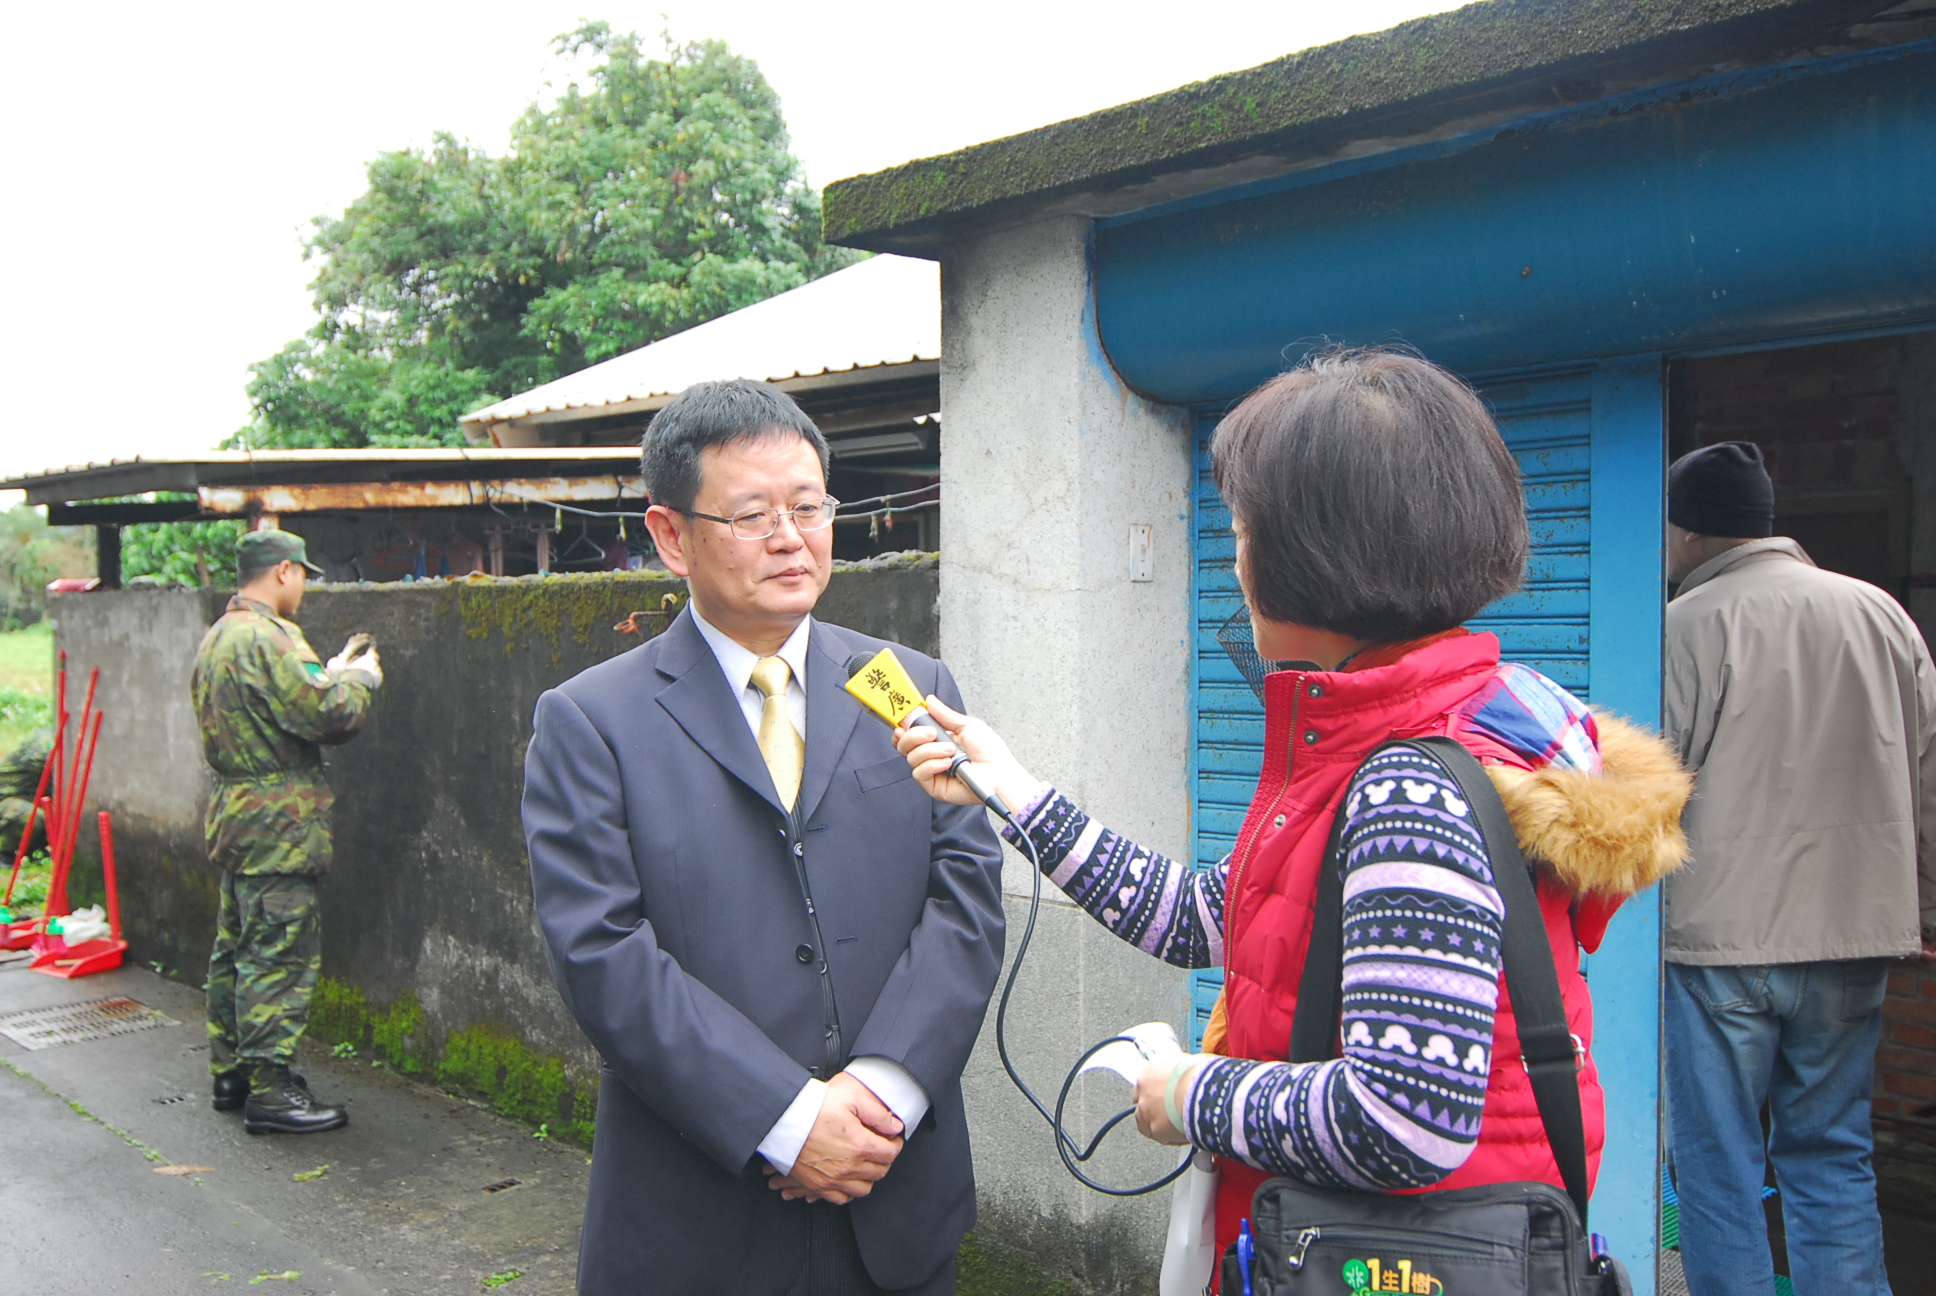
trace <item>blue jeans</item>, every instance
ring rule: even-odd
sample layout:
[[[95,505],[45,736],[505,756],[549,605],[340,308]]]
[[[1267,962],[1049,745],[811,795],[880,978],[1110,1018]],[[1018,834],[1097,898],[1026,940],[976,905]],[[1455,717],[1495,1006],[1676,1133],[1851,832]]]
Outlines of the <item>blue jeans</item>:
[[[1772,1122],[1765,1155],[1777,1174],[1791,1276],[1797,1296],[1889,1296],[1872,1162],[1870,1102],[1888,963],[1878,960],[1738,966],[1667,965],[1665,979],[1665,1066],[1683,1262],[1692,1296],[1774,1296],[1774,1274],[1761,1198],[1765,1167],[1760,1109],[1767,1102]]]

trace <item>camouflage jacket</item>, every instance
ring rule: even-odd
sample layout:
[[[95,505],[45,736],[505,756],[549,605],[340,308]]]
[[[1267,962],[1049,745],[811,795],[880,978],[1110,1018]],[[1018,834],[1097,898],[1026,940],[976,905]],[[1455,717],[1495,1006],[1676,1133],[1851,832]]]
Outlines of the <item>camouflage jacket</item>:
[[[243,874],[323,874],[331,866],[331,795],[322,767],[321,745],[342,743],[357,734],[368,714],[375,686],[364,672],[329,673],[296,624],[278,616],[266,604],[237,595],[205,636],[197,655],[191,686],[206,759],[218,778],[204,820],[209,859],[220,868]]]

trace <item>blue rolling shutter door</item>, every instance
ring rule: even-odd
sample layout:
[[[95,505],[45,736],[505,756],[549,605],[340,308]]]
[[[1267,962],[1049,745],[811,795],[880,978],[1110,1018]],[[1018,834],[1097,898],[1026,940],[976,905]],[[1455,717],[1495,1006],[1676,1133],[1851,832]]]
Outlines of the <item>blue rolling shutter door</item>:
[[[1522,470],[1534,548],[1524,589],[1487,609],[1471,626],[1498,634],[1506,657],[1534,667],[1582,697],[1588,696],[1589,553],[1593,371],[1581,370],[1485,383],[1480,386]],[[1192,850],[1195,867],[1210,869],[1232,849],[1261,767],[1262,707],[1216,642],[1216,630],[1242,603],[1235,576],[1228,513],[1212,481],[1208,451],[1211,436],[1225,406],[1198,411],[1195,460],[1195,626]],[[1221,968],[1192,974],[1192,1045],[1199,1043],[1222,984]]]

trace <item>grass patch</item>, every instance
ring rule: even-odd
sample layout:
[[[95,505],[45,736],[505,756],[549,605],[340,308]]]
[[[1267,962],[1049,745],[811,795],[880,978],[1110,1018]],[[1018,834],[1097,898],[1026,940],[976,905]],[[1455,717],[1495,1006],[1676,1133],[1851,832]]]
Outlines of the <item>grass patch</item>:
[[[44,621],[27,629],[0,633],[0,751],[9,751],[35,729],[53,724],[54,642],[51,623]]]
[[[0,634],[0,686],[8,686],[28,692],[52,694],[55,663],[54,635],[51,622],[43,621],[29,628]]]

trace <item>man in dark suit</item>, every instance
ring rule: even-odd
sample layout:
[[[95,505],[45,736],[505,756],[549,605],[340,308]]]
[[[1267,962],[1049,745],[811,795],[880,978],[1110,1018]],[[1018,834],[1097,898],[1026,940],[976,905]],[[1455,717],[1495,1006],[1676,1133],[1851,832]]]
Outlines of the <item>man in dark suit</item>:
[[[689,580],[690,605],[660,637],[578,676],[539,699],[522,803],[538,913],[558,989],[605,1061],[578,1278],[582,1296],[653,1292],[791,1296],[954,1291],[953,1251],[976,1217],[972,1166],[959,1083],[1001,965],[1000,849],[983,812],[935,804],[914,784],[890,734],[844,691],[846,661],[884,643],[810,617],[831,572],[832,515],[825,439],[790,397],[765,384],[741,380],[694,385],[662,409],[645,435],[642,457],[651,532],[666,567]],[[896,646],[915,683],[956,705],[959,692],[939,661]]]

